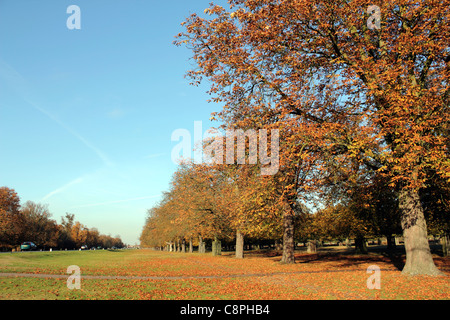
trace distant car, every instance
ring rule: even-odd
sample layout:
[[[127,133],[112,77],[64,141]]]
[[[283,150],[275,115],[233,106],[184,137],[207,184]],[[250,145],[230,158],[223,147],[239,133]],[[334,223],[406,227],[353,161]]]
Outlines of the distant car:
[[[82,245],[81,248],[81,250],[87,250],[88,248],[88,246],[86,245]]]
[[[20,250],[23,251],[30,251],[37,250],[37,246],[32,242],[23,242],[20,247]]]

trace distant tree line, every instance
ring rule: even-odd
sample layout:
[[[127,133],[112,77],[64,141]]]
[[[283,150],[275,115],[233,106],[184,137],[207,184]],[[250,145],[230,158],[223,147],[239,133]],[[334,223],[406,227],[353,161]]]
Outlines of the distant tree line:
[[[84,245],[89,248],[96,247],[109,248],[113,247],[122,248],[124,245],[119,235],[114,237],[102,234],[95,228],[90,228],[75,220],[74,214],[67,213],[61,219],[61,223],[58,224],[56,220],[51,219],[52,215],[49,210],[47,205],[36,203],[32,201],[28,201],[21,205],[19,196],[14,190],[7,187],[0,187],[0,250],[16,250],[22,242],[29,241],[33,242],[41,249],[77,249]]]

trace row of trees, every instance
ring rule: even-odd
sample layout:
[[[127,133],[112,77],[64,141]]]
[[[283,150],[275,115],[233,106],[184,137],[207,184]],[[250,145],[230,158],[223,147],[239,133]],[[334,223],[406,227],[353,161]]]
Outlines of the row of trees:
[[[319,0],[278,1],[260,0],[229,0],[229,9],[212,3],[203,16],[193,14],[183,22],[186,31],[179,34],[174,44],[185,46],[192,51],[196,67],[186,73],[195,86],[207,78],[210,88],[211,101],[223,104],[222,111],[212,116],[221,119],[223,129],[277,129],[280,133],[279,172],[271,178],[265,178],[249,174],[249,181],[260,181],[245,191],[244,169],[232,171],[239,173],[229,175],[227,170],[210,172],[213,186],[219,185],[226,193],[219,191],[205,198],[217,197],[218,202],[231,205],[223,217],[238,215],[246,218],[237,220],[219,219],[208,220],[215,225],[220,223],[240,229],[252,223],[264,230],[268,224],[259,224],[259,217],[270,216],[268,233],[283,228],[283,262],[294,262],[294,232],[299,203],[309,202],[314,195],[341,205],[351,211],[371,215],[374,221],[386,221],[385,228],[395,229],[398,221],[385,217],[398,212],[405,245],[406,261],[403,273],[410,275],[420,274],[437,275],[442,273],[435,266],[429,247],[427,213],[435,218],[434,222],[446,232],[449,211],[448,194],[450,178],[450,46],[450,7],[445,1],[431,0],[369,1],[363,0],[341,1]],[[157,217],[160,210],[169,211],[176,201],[172,200],[173,192],[169,192],[160,206],[151,214]],[[195,222],[200,229],[207,228],[201,220],[175,220],[169,220],[184,226]],[[202,212],[220,212],[199,200],[195,210]],[[204,178],[199,188],[210,189]],[[266,200],[271,210],[260,210]],[[228,180],[238,179],[238,184],[227,184]],[[375,4],[378,14],[369,12]],[[256,196],[259,190],[264,196]]]
[[[233,244],[237,258],[243,258],[245,243],[269,243],[279,250],[285,230],[283,216],[286,208],[280,200],[282,195],[278,194],[280,183],[276,177],[265,177],[258,175],[258,166],[245,165],[241,166],[234,165],[200,164],[184,161],[179,167],[172,179],[170,190],[163,194],[163,198],[157,205],[150,209],[140,239],[142,246],[177,251],[192,252],[194,247],[198,247],[198,251],[205,252],[206,240],[211,244],[213,254],[220,253],[220,244]],[[322,193],[315,193],[322,198],[321,207],[313,213],[306,204],[297,200],[293,207],[293,227],[290,231],[294,242],[307,244],[311,250],[316,250],[316,244],[326,241],[348,242],[349,238],[353,239],[357,252],[367,253],[366,238],[386,238],[388,249],[395,248],[395,237],[402,236],[401,215],[398,204],[398,196],[394,189],[385,182],[374,179],[365,185],[355,184],[339,191],[335,186],[324,181]],[[429,234],[442,240],[444,255],[448,255],[448,237],[450,233],[450,222],[447,218],[450,189],[440,189],[436,186],[424,190],[422,197]],[[430,192],[436,192],[443,201],[426,203]]]
[[[14,190],[6,187],[0,187],[0,248],[9,250],[17,248],[23,241],[30,241],[35,243],[39,247],[43,249],[49,248],[58,249],[74,249],[86,244],[89,248],[96,247],[108,248],[124,246],[119,236],[113,237],[102,234],[95,228],[89,228],[75,220],[74,214],[67,213],[61,220],[60,224],[51,218],[51,214],[47,205],[27,201],[24,205],[20,206],[20,198]]]

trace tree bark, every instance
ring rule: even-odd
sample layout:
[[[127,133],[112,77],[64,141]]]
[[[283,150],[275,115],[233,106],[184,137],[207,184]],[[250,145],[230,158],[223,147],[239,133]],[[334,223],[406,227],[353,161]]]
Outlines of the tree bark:
[[[387,248],[388,250],[392,250],[396,248],[396,244],[395,237],[392,235],[386,235],[387,243]]]
[[[199,253],[205,253],[206,249],[205,251],[205,242],[204,244],[203,240],[201,236],[199,236],[199,250],[198,248]]]
[[[317,251],[317,244],[316,240],[311,240],[313,241],[308,241],[307,244],[307,253],[316,253]]]
[[[440,239],[441,247],[442,245],[443,256],[446,257],[450,255],[449,252],[450,239],[450,235],[448,234],[444,234]]]
[[[244,236],[238,229],[236,232],[236,248],[235,257],[241,259],[244,257]]]
[[[190,238],[189,241],[189,253],[193,253],[193,245],[192,238]]]
[[[181,251],[182,253],[186,253],[186,243],[184,238],[183,238],[181,247]]]
[[[399,192],[399,206],[402,213],[402,225],[406,255],[406,262],[404,267],[402,273],[406,275],[444,275],[438,269],[434,263],[431,253],[428,240],[426,223],[419,195],[417,191],[404,189]]]
[[[292,209],[288,206],[290,208],[286,208],[284,216],[284,224],[283,247],[283,253],[282,257],[281,262],[286,264],[295,263],[294,254],[294,217]]]
[[[214,256],[221,255],[221,241],[219,240],[215,237],[214,241],[212,243],[212,253]]]
[[[355,238],[355,252],[361,254],[367,254],[368,252],[365,240],[365,238],[361,236]]]

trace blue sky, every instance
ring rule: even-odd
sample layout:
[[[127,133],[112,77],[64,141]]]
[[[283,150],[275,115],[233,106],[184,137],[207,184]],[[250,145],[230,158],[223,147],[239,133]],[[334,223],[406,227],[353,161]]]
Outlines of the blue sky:
[[[134,0],[36,1],[0,0],[0,185],[15,189],[23,202],[29,200],[47,204],[57,222],[67,212],[74,213],[77,220],[89,227],[97,227],[101,233],[121,236],[123,241],[130,244],[136,243],[145,221],[146,213],[160,198],[162,192],[168,189],[171,176],[177,165],[171,161],[171,151],[178,142],[171,142],[171,133],[182,127],[194,132],[194,121],[203,121],[203,131],[218,124],[209,122],[210,112],[221,110],[221,105],[208,103],[207,83],[199,87],[190,86],[184,75],[193,65],[190,50],[173,45],[174,36],[184,30],[180,23],[193,12],[202,13],[211,0],[175,1]],[[71,4],[79,6],[81,13],[81,30],[69,30],[66,25],[69,15],[66,11]]]

